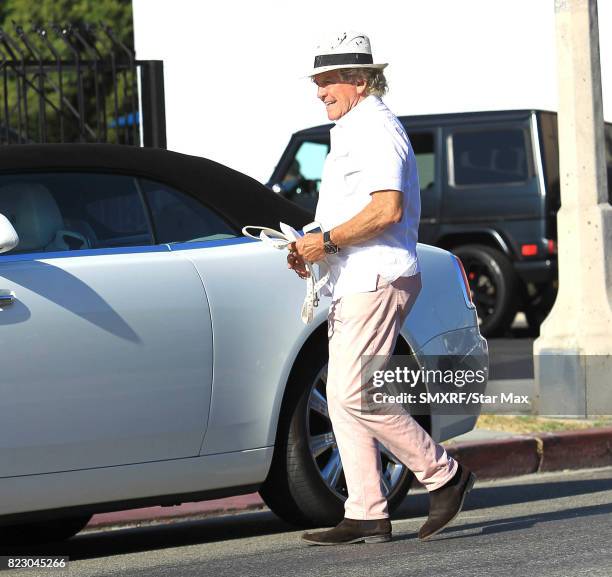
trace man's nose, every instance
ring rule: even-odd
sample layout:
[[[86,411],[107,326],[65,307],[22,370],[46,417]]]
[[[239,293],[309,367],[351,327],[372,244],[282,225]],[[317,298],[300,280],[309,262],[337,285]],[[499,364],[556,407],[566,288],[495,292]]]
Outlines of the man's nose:
[[[322,100],[324,99],[327,93],[327,91],[325,87],[323,86],[319,86],[317,92],[317,97]]]

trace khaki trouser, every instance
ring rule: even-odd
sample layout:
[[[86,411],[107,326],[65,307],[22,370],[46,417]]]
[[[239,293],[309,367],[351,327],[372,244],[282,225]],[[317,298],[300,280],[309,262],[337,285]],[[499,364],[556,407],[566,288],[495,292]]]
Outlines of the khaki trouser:
[[[406,411],[399,414],[373,414],[361,411],[362,396],[361,355],[381,355],[390,356],[393,352],[400,328],[411,309],[421,289],[420,274],[410,277],[401,277],[391,283],[380,280],[376,291],[347,295],[332,302],[328,318],[329,336],[329,364],[327,382],[328,409],[343,465],[349,496],[345,504],[345,517],[352,519],[378,519],[388,517],[387,502],[381,486],[381,467],[377,443],[377,439],[414,473],[418,481],[430,491],[439,488],[452,478],[458,465]]]

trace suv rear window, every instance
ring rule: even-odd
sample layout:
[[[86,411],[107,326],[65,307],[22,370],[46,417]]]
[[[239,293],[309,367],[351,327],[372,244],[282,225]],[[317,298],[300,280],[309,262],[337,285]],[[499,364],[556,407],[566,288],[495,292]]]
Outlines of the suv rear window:
[[[469,131],[458,131],[452,135],[452,149],[451,184],[458,186],[516,183],[525,182],[528,178],[528,166],[524,131],[520,129],[499,129],[497,130]]]

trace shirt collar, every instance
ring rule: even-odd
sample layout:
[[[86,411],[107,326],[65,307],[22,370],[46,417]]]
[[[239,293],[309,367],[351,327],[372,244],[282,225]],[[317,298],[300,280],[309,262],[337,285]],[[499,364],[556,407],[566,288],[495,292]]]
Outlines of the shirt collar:
[[[363,100],[336,121],[335,126],[344,127],[370,110],[373,110],[378,104],[380,100],[376,95],[369,95]]]

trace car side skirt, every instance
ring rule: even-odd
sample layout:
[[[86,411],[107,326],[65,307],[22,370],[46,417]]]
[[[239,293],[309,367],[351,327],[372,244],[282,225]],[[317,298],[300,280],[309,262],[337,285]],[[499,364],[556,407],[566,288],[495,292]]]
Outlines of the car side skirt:
[[[273,447],[229,453],[145,463],[56,473],[5,478],[0,480],[0,525],[4,525],[90,513],[98,513],[157,505],[165,506],[248,493],[256,490],[265,478],[272,458]]]

